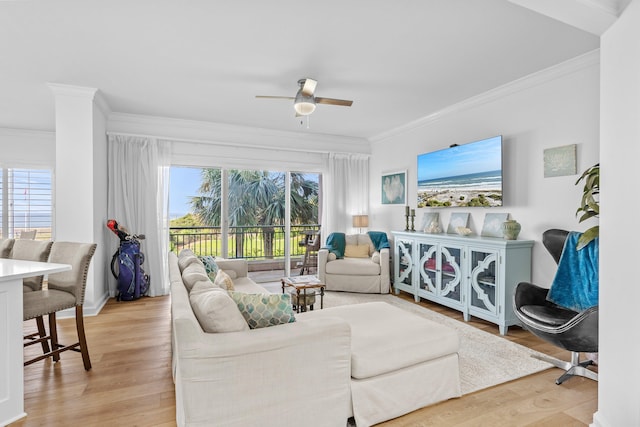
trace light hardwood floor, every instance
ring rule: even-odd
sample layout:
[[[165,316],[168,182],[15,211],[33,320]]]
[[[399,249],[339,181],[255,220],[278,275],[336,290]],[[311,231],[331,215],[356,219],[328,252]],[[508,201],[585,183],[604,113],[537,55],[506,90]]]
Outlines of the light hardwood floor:
[[[25,368],[25,406],[28,416],[10,426],[16,427],[41,426],[175,426],[174,386],[171,375],[170,322],[170,297],[156,297],[130,302],[117,302],[111,299],[98,316],[84,319],[93,370],[84,372],[80,354],[67,351],[61,355],[62,360],[55,364],[49,361],[39,362]],[[587,379],[574,377],[559,387],[554,381],[562,372],[557,369],[550,369],[533,375],[422,409],[379,425],[387,427],[430,426],[531,426],[560,427],[589,425],[597,408],[597,383]],[[512,327],[506,338],[539,351],[568,360],[569,354],[545,343],[519,327]],[[73,340],[76,334],[73,319],[59,320],[59,331],[62,343]],[[427,302],[420,302],[423,306],[462,321],[461,313]],[[473,318],[470,324],[498,336],[498,326]],[[33,322],[25,322],[25,332],[34,329]],[[402,294],[402,298],[413,300],[410,296]],[[31,348],[28,354],[38,350]]]

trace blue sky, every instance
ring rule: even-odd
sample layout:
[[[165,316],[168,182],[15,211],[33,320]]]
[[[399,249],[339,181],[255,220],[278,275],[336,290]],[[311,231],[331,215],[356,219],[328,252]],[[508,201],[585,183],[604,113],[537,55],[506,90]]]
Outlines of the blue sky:
[[[180,217],[191,211],[190,204],[191,197],[196,196],[201,180],[201,168],[171,167],[170,175],[170,189],[169,212],[171,218]]]
[[[501,170],[501,137],[497,136],[488,139],[424,154],[418,156],[418,181],[427,180],[444,177],[456,176],[487,171]]]

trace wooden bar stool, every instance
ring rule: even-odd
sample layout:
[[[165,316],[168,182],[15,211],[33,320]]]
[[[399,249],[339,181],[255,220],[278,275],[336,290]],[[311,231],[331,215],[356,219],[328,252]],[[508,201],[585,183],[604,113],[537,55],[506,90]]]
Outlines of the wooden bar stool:
[[[39,356],[25,362],[25,366],[40,360],[52,357],[55,362],[59,361],[61,352],[68,350],[81,352],[85,370],[91,370],[91,364],[85,336],[83,318],[83,306],[89,265],[96,249],[96,244],[65,242],[54,242],[52,246],[49,261],[54,263],[71,264],[72,270],[48,275],[48,289],[24,293],[23,310],[23,316],[24,320],[35,318],[42,322],[43,316],[48,314],[49,320],[49,335],[23,342],[25,347],[36,343],[49,341],[51,345],[50,350]],[[57,336],[56,317],[56,312],[75,307],[75,313],[78,342],[70,345],[59,344]]]

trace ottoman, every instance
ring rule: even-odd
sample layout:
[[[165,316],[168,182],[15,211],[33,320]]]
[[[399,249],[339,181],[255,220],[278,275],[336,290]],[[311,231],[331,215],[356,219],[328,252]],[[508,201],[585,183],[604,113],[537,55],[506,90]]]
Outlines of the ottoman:
[[[291,298],[291,302],[293,307],[298,313],[301,311],[306,312],[306,306],[310,306],[310,310],[313,310],[316,299],[316,294],[314,290],[310,290],[309,293],[305,294],[301,293],[299,297],[296,290],[292,288],[289,292]],[[300,307],[305,307],[301,310],[297,309]]]
[[[351,389],[352,411],[358,427],[365,427],[397,417],[431,404],[461,396],[458,359],[459,339],[455,330],[383,302],[373,302],[331,308],[306,313],[296,316],[300,321],[312,317],[336,317],[344,320],[351,326]]]

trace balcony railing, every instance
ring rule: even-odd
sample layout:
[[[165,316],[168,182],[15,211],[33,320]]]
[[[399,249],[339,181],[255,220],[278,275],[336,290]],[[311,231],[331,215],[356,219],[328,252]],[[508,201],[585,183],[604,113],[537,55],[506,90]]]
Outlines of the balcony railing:
[[[252,226],[230,227],[228,239],[228,254],[222,254],[222,235],[220,227],[170,227],[170,250],[177,253],[186,248],[190,248],[197,256],[210,255],[223,258],[245,258],[251,260],[261,260],[284,259],[285,251],[285,237],[284,226],[275,225],[273,226]],[[317,232],[321,227],[317,224],[291,226],[290,249],[292,258],[304,255],[306,247],[298,244],[311,232]]]

